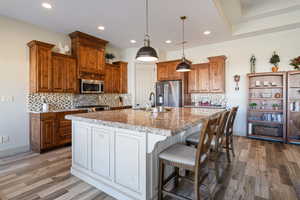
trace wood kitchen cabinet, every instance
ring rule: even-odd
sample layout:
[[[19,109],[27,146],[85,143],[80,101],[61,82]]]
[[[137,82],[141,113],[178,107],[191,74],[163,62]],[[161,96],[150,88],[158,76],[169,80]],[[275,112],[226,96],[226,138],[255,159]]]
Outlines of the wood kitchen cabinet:
[[[78,78],[83,79],[102,79],[105,72],[105,47],[108,42],[99,38],[90,35],[77,31],[70,34],[69,35],[72,41],[72,54],[77,58],[77,62]]]
[[[128,63],[126,62],[118,61],[120,62],[114,62],[113,64],[118,66],[120,71],[120,84],[119,93],[121,93],[126,94],[128,91],[128,72],[127,67]]]
[[[218,56],[214,57],[209,57],[210,73],[210,92],[217,93],[224,93],[225,91],[225,65],[226,57],[224,56]]]
[[[30,93],[49,92],[77,93],[77,81],[76,60],[74,57],[62,54],[51,52],[54,45],[45,43],[38,41],[32,41],[28,43],[30,50]]]
[[[47,92],[51,92],[52,90],[53,83],[52,58],[52,49],[55,45],[33,40],[35,41],[32,41],[27,44],[30,49],[30,93]]]
[[[207,63],[203,63],[205,64],[198,64],[192,65],[191,71],[188,74],[189,79],[188,80],[188,87],[189,93],[205,92],[209,92],[210,88],[209,71],[209,64]]]
[[[53,78],[53,92],[77,93],[77,82],[76,65],[76,61],[73,57],[61,54],[56,53],[52,53]]]
[[[61,112],[45,113],[30,113],[30,140],[31,150],[35,152],[42,152],[61,146],[71,143],[72,131],[72,125],[70,120],[65,120],[65,116],[69,114],[74,114],[87,112],[83,110],[78,111]]]
[[[161,62],[157,63],[157,79],[158,81],[171,80],[181,80],[185,79],[185,78],[187,74],[186,72],[177,72],[176,69],[177,65],[183,60],[171,60],[173,61],[169,61]]]
[[[104,89],[105,93],[120,93],[120,67],[116,65],[107,63],[105,67],[105,74],[104,85]]]
[[[192,69],[188,74],[188,89],[189,93],[224,93],[225,91],[225,63],[226,57],[224,56],[218,56],[214,57],[210,57],[208,58],[210,62],[208,63],[196,64],[192,65]]]

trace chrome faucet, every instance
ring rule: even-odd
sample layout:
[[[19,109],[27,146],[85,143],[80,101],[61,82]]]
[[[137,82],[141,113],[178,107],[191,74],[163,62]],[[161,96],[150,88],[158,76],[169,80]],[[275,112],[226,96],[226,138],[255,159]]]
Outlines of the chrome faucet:
[[[149,98],[150,103],[151,101],[151,107],[155,107],[156,102],[155,97],[155,93],[153,92],[151,92]]]

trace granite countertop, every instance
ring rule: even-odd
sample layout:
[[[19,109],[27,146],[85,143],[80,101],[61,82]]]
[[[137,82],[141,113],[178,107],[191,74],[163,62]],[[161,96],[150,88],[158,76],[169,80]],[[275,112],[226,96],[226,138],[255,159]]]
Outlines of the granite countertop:
[[[133,130],[135,131],[148,132],[155,134],[166,136],[171,136],[188,129],[199,124],[204,120],[217,114],[223,111],[223,109],[210,109],[188,108],[172,108],[171,111],[160,113],[152,113],[147,111],[130,109],[111,111],[105,111],[99,112],[69,115],[66,116],[66,119],[85,122],[95,124],[119,128],[123,128]]]
[[[197,105],[197,106],[193,104],[191,105],[184,105],[184,107],[197,108],[201,108],[216,109],[226,109],[226,107],[224,106],[215,106],[213,105],[209,106],[205,106]]]

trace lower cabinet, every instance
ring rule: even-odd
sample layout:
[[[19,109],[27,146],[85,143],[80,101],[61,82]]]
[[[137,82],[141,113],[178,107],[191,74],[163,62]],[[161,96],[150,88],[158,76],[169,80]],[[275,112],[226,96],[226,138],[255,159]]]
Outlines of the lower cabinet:
[[[110,132],[109,130],[97,128],[93,128],[92,131],[92,152],[91,150],[92,156],[92,168],[91,170],[98,175],[108,179],[112,179],[112,150],[113,136]]]
[[[119,191],[126,191],[133,196],[137,197],[144,192],[146,168],[146,135],[129,130],[109,127],[105,127],[100,125],[95,125],[79,122],[74,122],[73,129],[73,139],[72,144],[73,160],[72,171],[76,170],[78,174],[83,172],[97,182],[98,187],[102,183],[111,187]]]
[[[72,137],[72,125],[70,120],[65,120],[65,116],[69,114],[83,113],[87,111],[70,111],[72,112],[38,113],[30,113],[30,145],[32,151],[41,153],[41,152],[45,151],[61,146],[71,143]]]

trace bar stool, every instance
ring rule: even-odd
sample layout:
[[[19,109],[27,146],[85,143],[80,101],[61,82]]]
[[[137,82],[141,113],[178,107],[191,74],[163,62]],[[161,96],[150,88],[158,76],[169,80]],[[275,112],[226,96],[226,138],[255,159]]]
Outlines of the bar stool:
[[[175,198],[183,200],[189,200],[190,198],[177,194],[171,192],[164,189],[164,186],[169,183],[171,179],[175,178],[175,186],[177,186],[179,182],[179,178],[184,179],[189,179],[179,175],[179,168],[194,172],[194,185],[195,199],[200,200],[200,194],[199,187],[208,176],[207,172],[202,173],[204,168],[207,167],[207,163],[208,163],[212,139],[215,134],[215,127],[218,123],[220,116],[205,121],[199,134],[199,143],[197,148],[190,147],[183,144],[176,144],[171,146],[161,153],[159,155],[159,178],[158,199],[162,200],[164,194],[168,195]],[[175,167],[175,172],[169,176],[165,181],[164,178],[164,170],[167,165]]]
[[[225,134],[226,136],[226,145],[224,147],[227,151],[227,156],[228,162],[231,162],[230,155],[230,150],[232,153],[233,157],[235,157],[234,147],[233,136],[233,128],[237,112],[239,107],[237,106],[238,107],[233,107],[230,112],[229,115],[226,126]]]
[[[228,119],[228,117],[230,113],[230,111],[226,111],[222,113],[221,116],[217,129],[216,133],[212,140],[211,149],[211,153],[210,162],[211,160],[214,164],[214,167],[216,178],[217,181],[220,182],[219,165],[220,158],[223,153],[223,149],[226,139],[224,132]],[[226,155],[228,155],[228,148],[226,148]]]

